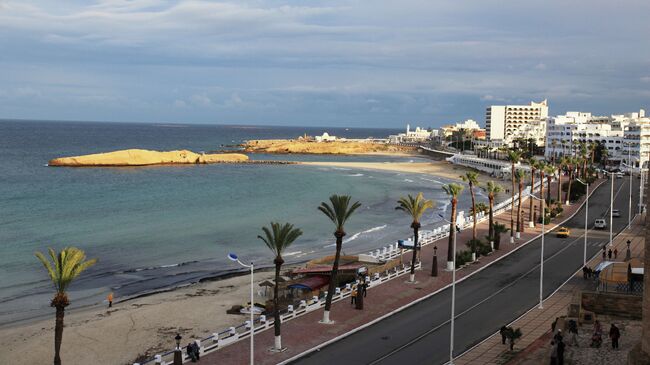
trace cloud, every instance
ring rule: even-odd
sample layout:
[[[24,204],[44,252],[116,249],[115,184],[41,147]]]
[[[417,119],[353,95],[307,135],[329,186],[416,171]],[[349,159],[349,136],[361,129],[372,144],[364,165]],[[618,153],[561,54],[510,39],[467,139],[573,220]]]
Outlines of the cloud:
[[[195,105],[205,107],[210,106],[212,105],[212,101],[207,95],[203,94],[195,94],[190,97],[190,102]]]
[[[650,76],[643,76],[645,77],[641,77],[640,80],[642,82],[646,83],[650,83]]]

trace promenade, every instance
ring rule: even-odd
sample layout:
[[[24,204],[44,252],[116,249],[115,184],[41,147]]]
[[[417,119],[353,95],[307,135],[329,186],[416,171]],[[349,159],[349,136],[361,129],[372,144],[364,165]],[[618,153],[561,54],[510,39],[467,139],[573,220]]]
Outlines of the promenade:
[[[584,280],[581,270],[579,271],[552,295],[543,302],[543,309],[534,308],[509,325],[515,328],[521,328],[522,336],[516,343],[514,352],[508,351],[507,345],[501,344],[501,335],[497,332],[478,345],[455,360],[456,365],[540,364],[547,364],[549,360],[546,352],[550,338],[551,325],[556,318],[566,316],[569,303],[579,303],[580,294],[581,290],[594,290],[594,282]],[[622,231],[614,240],[614,246],[619,252],[618,261],[622,261],[625,256],[627,239],[631,241],[630,249],[632,258],[643,256],[645,243],[644,223],[642,217],[637,215],[630,229]],[[603,363],[612,364],[624,357],[635,343],[630,341],[621,341],[621,348],[618,354],[614,354],[615,358]],[[610,352],[607,340],[602,349],[590,349],[586,351],[600,357],[589,363],[596,364],[606,360],[606,353]],[[600,252],[589,260],[587,266],[594,267],[603,260]],[[579,329],[586,334],[590,333],[591,326]]]
[[[282,362],[313,348],[322,346],[342,335],[378,320],[390,313],[430,295],[451,284],[451,273],[443,270],[446,264],[448,239],[444,238],[424,247],[422,251],[422,269],[416,272],[416,284],[407,283],[408,276],[399,277],[368,291],[364,311],[356,310],[346,299],[332,304],[331,317],[336,323],[327,326],[317,322],[322,318],[322,310],[315,311],[282,324],[282,344],[288,348],[285,352],[273,353],[268,350],[273,344],[273,329],[255,335],[255,364],[274,364]],[[499,250],[462,269],[457,271],[457,279],[462,279],[484,268],[489,264],[498,260],[537,236],[541,233],[541,225],[532,228],[528,227],[528,213],[529,201],[522,204],[525,230],[515,244],[509,244],[509,234],[503,234]],[[205,364],[240,364],[249,362],[249,341],[240,341],[215,352],[205,355],[200,361]],[[561,217],[555,219],[546,229],[550,230],[559,222],[573,215],[579,209],[581,201],[566,207]],[[472,237],[471,229],[466,229],[459,234],[457,242],[457,251],[466,249],[465,244]],[[439,277],[430,277],[434,245],[438,248],[438,256]],[[488,225],[486,221],[478,224],[477,237],[482,238],[487,235]],[[496,221],[510,226],[510,212],[507,211],[496,217]],[[557,196],[557,187],[553,185],[552,196]],[[405,255],[404,260],[408,261],[410,253]],[[596,186],[603,181],[597,181],[592,186]],[[501,194],[501,200],[507,195]]]

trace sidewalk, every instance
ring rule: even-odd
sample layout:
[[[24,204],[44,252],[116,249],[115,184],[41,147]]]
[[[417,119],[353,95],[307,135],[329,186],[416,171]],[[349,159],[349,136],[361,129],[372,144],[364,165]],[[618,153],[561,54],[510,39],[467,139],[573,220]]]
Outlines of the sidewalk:
[[[369,289],[364,311],[356,310],[346,299],[332,304],[331,317],[336,323],[329,325],[318,324],[323,315],[321,309],[284,323],[282,327],[282,341],[287,350],[280,353],[273,353],[268,350],[273,344],[274,333],[271,329],[255,335],[255,364],[275,364],[284,361],[315,347],[320,346],[359,327],[376,320],[383,316],[447,286],[451,281],[451,273],[443,270],[446,266],[448,239],[444,238],[422,248],[422,269],[416,272],[416,284],[406,284],[407,276],[399,277],[377,287],[382,290]],[[500,249],[485,257],[481,257],[479,261],[457,271],[457,280],[464,278],[518,248],[541,233],[539,224],[534,228],[528,228],[528,213],[529,203],[527,199],[522,205],[525,231],[514,245],[509,242],[509,234],[503,234]],[[224,348],[203,356],[201,360],[202,364],[240,364],[249,362],[249,341],[240,341]],[[458,233],[457,244],[457,251],[468,249],[464,245],[472,236],[471,228]],[[439,277],[430,277],[434,245],[438,247],[438,257]],[[567,207],[561,217],[555,221],[562,221],[575,213],[581,205],[582,200]],[[488,222],[478,223],[477,237],[482,238],[488,234]],[[507,211],[496,217],[496,221],[510,226],[510,212]],[[553,222],[546,227],[547,231],[553,228],[557,223]],[[410,259],[410,253],[405,255],[404,260]],[[558,190],[554,185],[553,192]],[[594,184],[601,184],[600,180]]]
[[[523,336],[515,343],[515,353],[508,352],[507,345],[501,344],[501,337],[498,332],[493,335],[477,346],[455,360],[455,364],[460,365],[470,364],[474,365],[503,364],[507,363],[518,364],[544,364],[548,363],[546,351],[541,351],[542,359],[537,359],[536,355],[540,353],[539,348],[549,345],[551,325],[556,318],[566,316],[569,303],[579,303],[580,291],[586,289],[593,290],[593,281],[585,281],[582,276],[582,272],[579,272],[555,293],[543,302],[544,309],[534,308],[511,324],[512,328],[521,328]],[[637,216],[630,230],[625,230],[614,239],[614,246],[619,250],[619,257],[625,257],[626,243],[628,239],[632,242],[630,247],[633,258],[642,256],[645,242],[643,221]],[[603,261],[599,251],[597,256],[588,262],[588,267],[593,267]],[[518,354],[517,349],[525,349]]]

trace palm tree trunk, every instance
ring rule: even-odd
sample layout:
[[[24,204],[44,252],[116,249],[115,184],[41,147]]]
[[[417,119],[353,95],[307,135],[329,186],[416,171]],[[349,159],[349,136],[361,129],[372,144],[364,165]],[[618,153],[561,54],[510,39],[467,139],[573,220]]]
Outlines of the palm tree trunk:
[[[448,263],[448,269],[450,266],[450,262],[453,266],[454,256],[455,254],[453,245],[454,241],[454,238],[456,234],[456,219],[457,199],[453,198],[451,201],[452,210],[451,208],[451,216],[450,231],[448,245],[448,255],[447,259]]]
[[[274,323],[275,341],[274,345],[276,350],[282,350],[281,339],[281,323],[279,303],[279,289],[280,275],[281,267],[283,262],[282,257],[278,256],[275,261],[275,275],[274,296],[273,300],[274,312]]]
[[[476,241],[477,231],[476,213],[475,194],[473,188],[473,184],[470,182],[469,184],[471,196],[472,206],[473,228],[472,226],[472,239]]]
[[[571,169],[568,176],[568,186],[567,191],[565,197],[565,201],[567,205],[569,204],[570,200],[570,195],[572,180],[573,176],[573,172]]]
[[[534,199],[530,198],[529,210],[529,222],[532,222],[534,227],[534,218],[533,220],[534,213],[533,215],[534,207]],[[535,177],[535,169],[531,169],[531,194],[534,193]]]
[[[493,224],[494,226],[493,215],[493,209],[494,197],[491,195],[488,196],[489,200],[489,225],[488,236],[490,241],[493,242],[494,240],[494,229]]]
[[[54,340],[55,348],[54,361],[54,365],[61,365],[60,351],[62,342],[63,331],[64,325],[64,314],[65,308],[62,306],[56,306],[55,334],[55,342]]]
[[[521,216],[522,202],[523,179],[519,182],[518,187],[518,191],[519,195],[517,213],[517,232],[520,233],[523,231],[522,228]]]
[[[557,203],[558,201],[561,205],[561,195],[562,177],[562,172],[561,165],[559,170],[558,168],[558,178],[557,197]]]
[[[540,197],[541,199],[545,199],[544,192],[544,184],[545,180],[544,178],[544,174],[543,170],[540,170]],[[541,218],[542,216],[542,221],[543,219],[543,212],[541,212],[542,207],[542,203],[538,206],[540,213]]]
[[[326,302],[325,306],[324,311],[323,323],[330,323],[329,313],[331,308],[331,304],[335,289],[340,257],[340,253],[342,248],[342,240],[345,234],[346,233],[338,231],[335,232],[336,242],[336,251],[331,274],[330,281],[328,287],[328,292],[326,298]]]
[[[416,222],[413,222],[411,226],[413,228],[414,236],[414,245],[413,249],[411,266],[410,275],[410,281],[413,282],[415,281],[415,268],[416,262],[417,252],[419,237],[419,232],[420,224]]]
[[[547,183],[547,200],[546,205],[547,207],[550,206],[551,196],[551,189],[552,175],[548,175],[547,177],[546,175]]]
[[[511,184],[512,188],[511,193],[511,209],[510,217],[511,219],[510,230],[511,244],[514,240],[514,213],[515,205],[514,201],[515,183],[515,166],[513,161],[511,169]]]

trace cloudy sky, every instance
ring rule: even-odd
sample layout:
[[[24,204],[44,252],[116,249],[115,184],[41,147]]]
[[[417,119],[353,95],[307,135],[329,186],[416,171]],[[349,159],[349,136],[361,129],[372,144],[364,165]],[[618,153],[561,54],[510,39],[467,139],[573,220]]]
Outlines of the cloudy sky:
[[[153,0],[53,1],[0,0],[0,118],[241,124],[400,127],[409,122],[431,127],[471,117],[484,123],[484,108],[489,104],[520,103],[548,98],[552,115],[573,109],[603,114],[620,113],[650,106],[650,1],[555,0],[537,1],[510,0],[348,1],[157,1]]]

